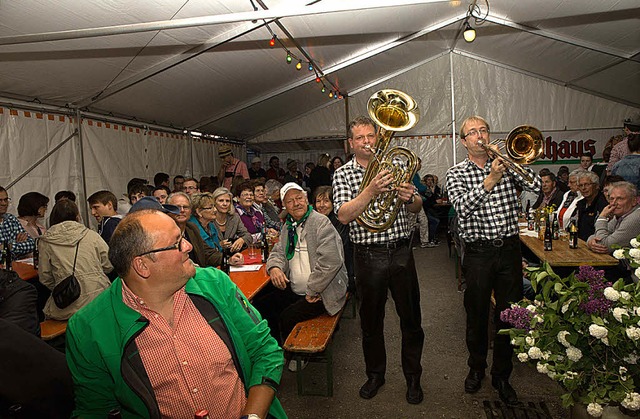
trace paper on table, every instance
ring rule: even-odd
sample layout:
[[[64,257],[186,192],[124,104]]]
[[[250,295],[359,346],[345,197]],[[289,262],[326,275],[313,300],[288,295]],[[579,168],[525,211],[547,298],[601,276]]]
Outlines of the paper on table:
[[[248,272],[259,271],[262,266],[262,264],[258,264],[256,265],[251,265],[231,266],[230,268],[230,272]]]
[[[526,230],[520,230],[520,235],[522,235],[530,237],[538,237],[538,233],[534,231]]]

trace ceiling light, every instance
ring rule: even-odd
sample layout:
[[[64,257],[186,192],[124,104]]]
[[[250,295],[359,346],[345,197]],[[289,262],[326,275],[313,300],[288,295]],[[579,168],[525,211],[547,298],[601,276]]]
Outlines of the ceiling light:
[[[468,21],[467,21],[465,25],[465,27],[463,35],[466,42],[470,43],[474,41],[476,37],[476,33],[475,29],[472,28]]]

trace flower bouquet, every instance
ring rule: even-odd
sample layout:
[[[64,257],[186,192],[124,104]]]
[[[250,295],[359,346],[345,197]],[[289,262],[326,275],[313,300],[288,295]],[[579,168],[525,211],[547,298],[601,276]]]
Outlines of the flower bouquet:
[[[559,277],[546,263],[537,268],[528,268],[532,284],[537,294],[534,301],[523,300],[500,313],[501,320],[511,325],[512,329],[500,330],[501,334],[509,334],[519,361],[533,363],[538,371],[559,382],[566,392],[562,397],[563,406],[569,407],[579,403],[587,406],[587,411],[591,416],[598,417],[602,415],[603,407],[608,405],[621,406],[621,410],[627,412],[640,410],[640,395],[637,388],[640,383],[640,284],[625,284],[623,280],[612,283],[606,280],[603,272],[588,266],[582,266],[577,273],[565,278]]]

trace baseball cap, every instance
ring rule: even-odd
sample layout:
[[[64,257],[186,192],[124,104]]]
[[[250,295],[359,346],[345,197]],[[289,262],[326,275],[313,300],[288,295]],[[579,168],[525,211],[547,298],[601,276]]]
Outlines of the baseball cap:
[[[280,189],[280,193],[281,201],[283,201],[284,203],[285,197],[287,192],[291,190],[298,190],[304,192],[304,190],[301,186],[294,182],[288,182]]]
[[[177,206],[169,204],[162,204],[154,197],[146,196],[141,198],[133,205],[129,211],[129,213],[147,209],[151,209],[160,211],[167,214],[180,215],[180,210]]]

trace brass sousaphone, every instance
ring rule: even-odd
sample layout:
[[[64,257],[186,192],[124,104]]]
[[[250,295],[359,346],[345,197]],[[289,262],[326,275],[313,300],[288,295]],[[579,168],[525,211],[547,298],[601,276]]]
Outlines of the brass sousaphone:
[[[393,224],[403,203],[399,198],[395,187],[402,183],[410,183],[417,170],[418,158],[411,150],[398,146],[389,148],[390,141],[395,132],[408,130],[415,126],[420,117],[418,106],[411,96],[398,90],[386,89],[377,92],[370,97],[367,104],[368,114],[380,128],[377,140],[373,149],[373,157],[369,162],[359,191],[364,190],[376,175],[381,171],[385,169],[392,173],[393,179],[388,192],[384,192],[372,199],[363,212],[357,219],[358,223],[374,233],[386,230]]]

